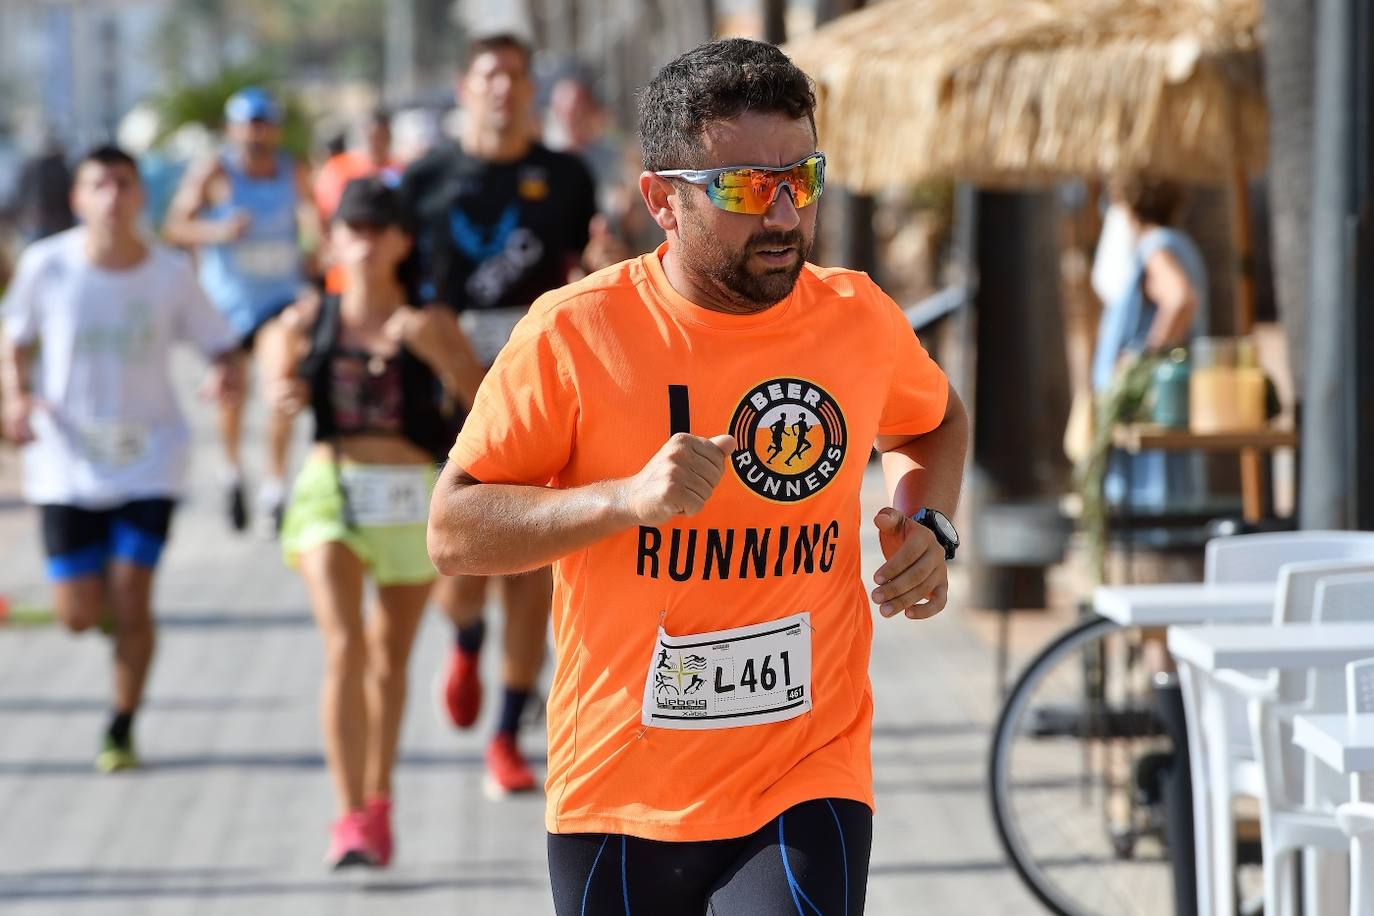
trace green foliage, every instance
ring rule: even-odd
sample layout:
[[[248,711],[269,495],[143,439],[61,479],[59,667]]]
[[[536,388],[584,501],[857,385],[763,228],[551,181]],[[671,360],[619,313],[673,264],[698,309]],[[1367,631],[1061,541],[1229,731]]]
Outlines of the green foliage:
[[[1094,429],[1090,451],[1074,472],[1082,504],[1081,524],[1086,537],[1095,577],[1100,584],[1104,579],[1106,548],[1107,508],[1103,493],[1104,482],[1116,427],[1139,419],[1150,389],[1155,370],[1161,360],[1156,356],[1141,356],[1131,363],[1095,401]]]
[[[283,145],[290,153],[299,158],[305,158],[310,151],[313,125],[298,97],[286,91],[265,67],[243,67],[224,70],[217,78],[205,83],[181,86],[161,96],[154,103],[160,117],[161,132],[156,142],[161,142],[186,123],[198,123],[216,131],[222,130],[224,122],[223,113],[226,101],[236,92],[248,86],[260,86],[272,92],[283,106],[286,116],[283,128]]]

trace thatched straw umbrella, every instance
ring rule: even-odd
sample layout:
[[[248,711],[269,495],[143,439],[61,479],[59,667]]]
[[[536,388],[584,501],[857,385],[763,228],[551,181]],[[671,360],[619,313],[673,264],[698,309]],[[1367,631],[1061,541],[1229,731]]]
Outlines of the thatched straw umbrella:
[[[1067,176],[1093,176],[1137,169],[1191,183],[1230,183],[1237,167],[1256,175],[1264,164],[1266,117],[1257,53],[1261,0],[887,0],[841,18],[784,49],[815,80],[819,91],[818,128],[836,180],[862,193],[937,176],[956,177],[987,185],[1021,185]]]
[[[1259,56],[1262,0],[885,0],[834,21],[784,49],[817,82],[817,126],[834,181],[863,193],[937,177],[958,178],[986,186],[1025,186],[1073,176],[1097,178],[1136,170],[1193,184],[1223,184],[1231,187],[1237,263],[1247,265],[1250,253],[1246,178],[1262,172],[1267,149],[1267,120]],[[1244,332],[1253,322],[1253,283],[1243,271],[1237,282],[1237,328]]]

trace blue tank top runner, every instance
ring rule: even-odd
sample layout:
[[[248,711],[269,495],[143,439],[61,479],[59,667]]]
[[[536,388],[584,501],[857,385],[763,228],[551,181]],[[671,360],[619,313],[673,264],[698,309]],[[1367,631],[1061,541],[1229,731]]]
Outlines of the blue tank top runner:
[[[273,178],[248,177],[230,155],[221,155],[221,163],[230,184],[229,199],[206,209],[207,219],[227,219],[238,213],[246,213],[251,220],[243,237],[232,243],[205,247],[201,252],[200,279],[209,297],[239,335],[247,335],[295,299],[303,280],[296,219],[297,197],[295,165],[289,157],[280,155]]]

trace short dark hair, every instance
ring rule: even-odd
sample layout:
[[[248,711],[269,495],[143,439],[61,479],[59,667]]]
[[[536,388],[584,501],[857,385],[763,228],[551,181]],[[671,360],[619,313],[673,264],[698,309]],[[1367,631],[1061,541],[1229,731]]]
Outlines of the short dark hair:
[[[1184,201],[1184,190],[1178,183],[1142,174],[1130,174],[1115,177],[1111,183],[1112,197],[1129,208],[1142,223],[1153,225],[1171,226],[1179,219]]]
[[[79,158],[72,172],[73,179],[87,163],[93,163],[107,166],[120,165],[128,166],[133,172],[135,176],[141,178],[136,159],[123,149],[113,144],[100,144],[89,150]]]
[[[527,73],[531,68],[532,48],[524,39],[513,33],[504,32],[475,37],[468,42],[460,60],[459,73],[466,73],[479,56],[488,52],[506,50],[514,50],[521,54]]]
[[[730,38],[701,45],[662,67],[639,96],[639,130],[645,170],[700,167],[701,137],[707,123],[735,118],[748,111],[782,114],[794,119],[807,118],[815,132],[814,112],[816,101],[810,79],[784,54],[772,44],[741,38]]]

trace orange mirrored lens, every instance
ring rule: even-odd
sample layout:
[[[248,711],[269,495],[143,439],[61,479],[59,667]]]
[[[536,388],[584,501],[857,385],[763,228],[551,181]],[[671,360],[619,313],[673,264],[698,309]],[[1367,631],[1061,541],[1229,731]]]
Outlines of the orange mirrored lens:
[[[726,211],[757,215],[767,211],[784,185],[789,189],[796,207],[803,208],[815,202],[820,196],[824,183],[824,159],[817,155],[785,171],[779,171],[751,168],[730,169],[722,172],[706,187],[707,195],[715,206]]]

